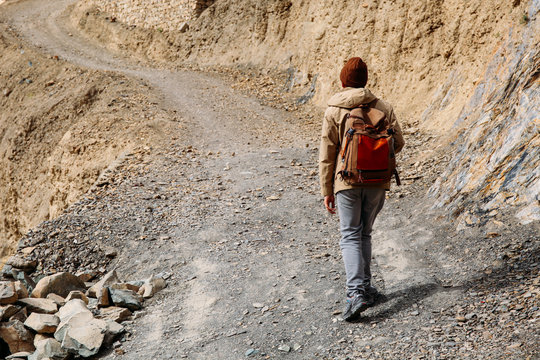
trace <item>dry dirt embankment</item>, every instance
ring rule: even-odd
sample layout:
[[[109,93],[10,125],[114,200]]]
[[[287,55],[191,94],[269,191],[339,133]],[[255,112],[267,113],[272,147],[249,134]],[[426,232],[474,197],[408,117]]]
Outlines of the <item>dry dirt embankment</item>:
[[[54,56],[47,57],[26,46],[0,21],[0,258],[13,253],[19,237],[37,224],[56,217],[69,205],[78,200],[96,181],[103,172],[120,157],[139,148],[157,143],[163,131],[172,127],[169,117],[156,106],[148,92],[147,86],[117,74],[82,69]]]
[[[438,207],[446,208],[461,229],[484,224],[499,211],[509,210],[524,224],[540,220],[539,194],[540,189],[538,117],[539,85],[538,77],[540,24],[538,20],[539,0],[505,2],[493,1],[441,1],[393,2],[367,1],[363,3],[336,1],[329,5],[311,2],[274,0],[263,4],[257,1],[218,1],[204,11],[199,18],[190,21],[188,31],[158,31],[110,21],[115,14],[100,13],[99,8],[107,8],[101,0],[80,4],[71,18],[89,37],[116,51],[133,53],[168,66],[183,64],[212,67],[227,65],[288,72],[288,80],[283,86],[304,101],[309,99],[321,107],[330,94],[339,89],[338,74],[343,61],[354,55],[361,55],[368,63],[370,70],[369,87],[392,103],[409,132],[435,143],[418,157],[411,172],[421,177],[439,162],[451,163],[429,193]]]

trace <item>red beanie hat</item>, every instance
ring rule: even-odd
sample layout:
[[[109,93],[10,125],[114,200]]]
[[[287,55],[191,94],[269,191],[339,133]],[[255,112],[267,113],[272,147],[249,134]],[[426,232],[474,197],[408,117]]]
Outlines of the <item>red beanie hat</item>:
[[[340,75],[340,79],[342,83],[343,87],[347,87],[362,88],[366,85],[368,78],[367,66],[363,60],[359,57],[354,57],[349,59],[342,69]]]

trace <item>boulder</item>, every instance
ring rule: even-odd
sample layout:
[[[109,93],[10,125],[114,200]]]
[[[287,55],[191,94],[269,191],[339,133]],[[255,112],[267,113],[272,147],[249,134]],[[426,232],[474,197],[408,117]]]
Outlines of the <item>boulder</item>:
[[[116,283],[120,283],[120,281],[115,270],[113,270],[105,275],[101,280],[88,289],[87,295],[91,297],[98,298],[101,293],[101,289],[105,286],[111,285]]]
[[[60,322],[60,320],[57,316],[49,314],[32,313],[27,319],[24,323],[26,327],[31,329],[38,333],[43,334],[53,334],[56,330]]]
[[[71,316],[65,320],[61,320],[54,335],[55,339],[62,342],[67,332],[70,328],[74,328],[83,327],[94,319],[93,314],[89,311],[87,312],[80,312],[75,314]]]
[[[0,321],[3,321],[8,319],[15,314],[20,311],[21,307],[16,305],[8,304],[10,305],[0,306]]]
[[[0,323],[0,337],[8,346],[12,354],[15,353],[24,351],[33,352],[35,349],[33,343],[33,335],[30,331],[26,329],[21,321],[17,320],[13,320],[5,323]]]
[[[102,308],[98,317],[104,320],[112,320],[119,323],[128,319],[129,319],[132,314],[130,310],[126,308],[111,306],[112,307]]]
[[[60,318],[61,323],[66,322],[72,317],[77,314],[82,313],[88,313],[92,315],[91,311],[87,307],[83,300],[77,299],[73,299],[60,308],[56,315]]]
[[[49,293],[46,298],[51,300],[57,304],[60,307],[65,305],[66,301],[64,298],[56,294],[52,293]]]
[[[88,305],[89,301],[88,297],[82,292],[77,290],[74,290],[69,293],[65,301],[68,302],[71,300],[75,299],[79,299],[85,302],[86,305]]]
[[[37,266],[37,262],[36,260],[32,260],[26,259],[23,257],[19,255],[15,255],[8,259],[8,260],[6,264],[12,266],[13,268],[22,270],[27,273],[30,273],[34,271]]]
[[[28,291],[25,285],[20,281],[15,281],[13,284],[18,297],[19,298],[27,298],[29,294],[28,295]]]
[[[18,299],[18,303],[26,306],[29,312],[35,312],[45,314],[55,314],[58,310],[56,303],[49,299],[37,298],[26,298],[24,299]]]
[[[56,274],[42,278],[37,284],[32,292],[31,297],[38,298],[45,298],[49,293],[54,293],[60,296],[65,297],[73,290],[80,290],[84,291],[85,287],[84,283],[77,277],[69,273],[65,272],[60,273]]]
[[[0,281],[0,305],[5,305],[12,304],[16,302],[18,298],[13,282],[6,281],[2,281],[1,283]]]
[[[79,356],[86,357],[93,356],[98,352],[102,345],[108,328],[106,322],[102,320],[93,318],[92,313],[81,312],[73,316],[65,322],[62,322],[55,333],[55,339],[61,343],[62,347],[72,353],[78,354]]]
[[[56,339],[52,338],[48,338],[40,341],[36,343],[36,351],[28,357],[28,360],[43,360],[48,359],[61,360],[65,360],[70,358],[70,354],[66,350],[62,348],[60,343]]]
[[[135,292],[130,290],[109,289],[111,299],[114,305],[116,306],[128,308],[129,310],[134,311],[142,309],[142,297]]]
[[[160,277],[157,277],[153,276],[146,280],[145,280],[144,284],[141,286],[138,292],[141,295],[146,299],[151,297],[166,287],[166,283],[164,279]]]

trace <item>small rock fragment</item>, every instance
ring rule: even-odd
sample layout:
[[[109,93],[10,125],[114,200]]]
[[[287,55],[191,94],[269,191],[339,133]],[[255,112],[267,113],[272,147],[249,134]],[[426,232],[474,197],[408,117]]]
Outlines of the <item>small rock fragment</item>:
[[[100,311],[100,315],[97,317],[106,320],[111,320],[115,321],[119,323],[128,319],[132,314],[130,310],[126,308],[112,306],[110,307],[102,308]]]
[[[26,307],[23,307],[16,313],[9,318],[9,321],[16,320],[18,320],[24,323],[26,320],[28,316],[28,312]]]
[[[106,287],[101,289],[100,288],[100,293],[97,300],[98,300],[98,308],[102,308],[107,307],[112,305],[112,301],[110,297],[110,293],[108,288]]]
[[[133,284],[127,283],[116,283],[118,284],[113,284],[107,287],[120,290],[128,290],[132,291],[137,292],[139,291],[140,287]]]
[[[29,294],[28,295],[28,291],[25,286],[21,281],[17,281],[13,283],[15,291],[16,291],[18,298],[27,298]]]
[[[118,279],[117,274],[115,270],[113,270],[105,275],[103,278],[89,289],[87,295],[91,297],[98,297],[98,294],[101,289],[105,286],[110,285],[117,283],[121,283],[122,282]]]
[[[183,22],[179,25],[178,30],[181,34],[182,33],[186,32],[189,28],[189,26],[187,22]]]
[[[7,320],[21,310],[21,307],[15,305],[9,304],[10,305],[0,306],[0,321],[4,321]]]
[[[150,298],[160,291],[166,287],[166,283],[164,279],[159,277],[155,277],[153,276],[148,279],[145,282],[139,290],[139,294],[143,296],[144,299]]]
[[[79,299],[83,301],[88,305],[89,301],[88,297],[82,292],[78,290],[74,290],[69,293],[65,300],[67,302],[74,299]]]
[[[76,276],[82,281],[86,283],[92,280],[96,277],[97,273],[96,271],[82,271],[84,272],[79,272],[74,276]]]
[[[15,280],[20,281],[24,284],[28,292],[31,293],[34,288],[35,288],[36,284],[32,278],[27,274],[23,271],[15,269],[12,269],[12,275]]]
[[[27,359],[32,353],[26,351],[22,351],[8,356],[4,359],[8,360],[12,360]]]
[[[290,352],[291,348],[289,345],[287,345],[283,344],[279,346],[278,349],[280,351],[286,352]]]
[[[0,281],[0,305],[6,305],[15,303],[17,301],[18,297],[15,287],[13,283],[13,282],[6,281],[2,281],[1,283]]]
[[[248,349],[245,354],[245,356],[249,357],[250,356],[256,355],[258,352],[258,350],[254,349]]]
[[[49,293],[46,298],[51,300],[57,304],[60,307],[65,305],[66,301],[64,298],[56,294],[52,293]]]
[[[127,308],[132,311],[140,310],[142,307],[142,297],[136,293],[129,290],[109,289],[111,299],[114,305]]]

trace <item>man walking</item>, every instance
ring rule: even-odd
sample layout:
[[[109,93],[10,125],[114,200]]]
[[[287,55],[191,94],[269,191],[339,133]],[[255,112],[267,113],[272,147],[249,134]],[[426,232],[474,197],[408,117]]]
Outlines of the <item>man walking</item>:
[[[364,106],[382,111],[386,117],[393,134],[394,152],[400,152],[404,145],[404,141],[401,130],[391,106],[371,93],[365,86],[368,79],[367,66],[361,58],[355,57],[349,60],[342,69],[340,74],[343,90],[330,98],[324,117],[319,158],[321,192],[324,197],[324,204],[328,212],[335,214],[336,199],[339,213],[341,237],[340,245],[346,273],[347,302],[343,318],[349,321],[358,317],[361,312],[374,303],[378,293],[371,283],[370,261],[371,257],[371,237],[372,227],[377,215],[382,208],[385,200],[385,191],[390,189],[390,181],[353,184],[347,181],[339,174],[338,157],[345,133],[345,122],[352,109]]]

